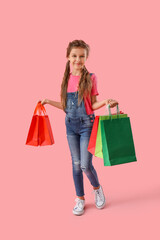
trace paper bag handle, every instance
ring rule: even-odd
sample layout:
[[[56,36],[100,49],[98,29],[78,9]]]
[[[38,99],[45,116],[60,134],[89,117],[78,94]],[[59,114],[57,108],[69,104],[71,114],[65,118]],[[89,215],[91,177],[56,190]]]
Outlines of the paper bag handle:
[[[37,104],[36,109],[35,107],[34,115],[46,115],[46,111],[44,107],[41,103],[41,102],[40,100]]]

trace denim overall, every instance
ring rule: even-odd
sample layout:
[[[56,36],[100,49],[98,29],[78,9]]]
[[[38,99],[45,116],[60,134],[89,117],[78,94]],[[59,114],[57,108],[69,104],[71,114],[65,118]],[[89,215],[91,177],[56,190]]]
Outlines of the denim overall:
[[[83,99],[81,103],[78,107],[78,90],[77,92],[73,92],[67,93],[67,103],[65,111],[66,113],[65,121],[67,138],[71,154],[73,175],[74,183],[77,197],[78,196],[83,196],[84,194],[83,176],[83,172],[86,172],[85,173],[93,187],[98,187],[99,183],[96,171],[92,164],[92,159],[93,155],[87,150],[91,132],[95,117],[94,113],[89,115],[87,115]]]

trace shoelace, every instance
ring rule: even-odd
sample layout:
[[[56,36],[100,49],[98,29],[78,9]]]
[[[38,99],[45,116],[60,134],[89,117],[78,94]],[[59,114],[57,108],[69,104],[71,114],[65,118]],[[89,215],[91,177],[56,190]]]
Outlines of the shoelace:
[[[75,201],[77,202],[75,207],[74,208],[74,209],[81,208],[83,205],[83,200],[82,200],[78,198],[76,198]],[[80,205],[81,205],[81,206],[80,207]]]
[[[102,190],[98,189],[95,189],[95,191],[94,189],[92,193],[96,194],[95,195],[95,200],[97,203],[97,200],[100,201],[98,200],[103,201],[103,197],[104,198]]]

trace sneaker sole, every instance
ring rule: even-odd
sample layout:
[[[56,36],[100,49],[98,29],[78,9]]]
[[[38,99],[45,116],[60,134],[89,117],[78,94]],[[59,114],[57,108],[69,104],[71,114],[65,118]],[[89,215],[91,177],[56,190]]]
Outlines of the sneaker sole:
[[[79,216],[83,214],[84,213],[84,209],[82,212],[77,212],[73,210],[73,212],[72,210],[73,214]]]

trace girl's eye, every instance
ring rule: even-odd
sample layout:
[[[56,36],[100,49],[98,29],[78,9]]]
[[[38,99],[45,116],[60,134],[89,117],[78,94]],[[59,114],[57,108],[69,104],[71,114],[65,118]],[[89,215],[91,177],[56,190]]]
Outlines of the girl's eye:
[[[76,57],[76,55],[73,55],[73,57]],[[83,57],[85,56],[81,56],[79,57]]]

